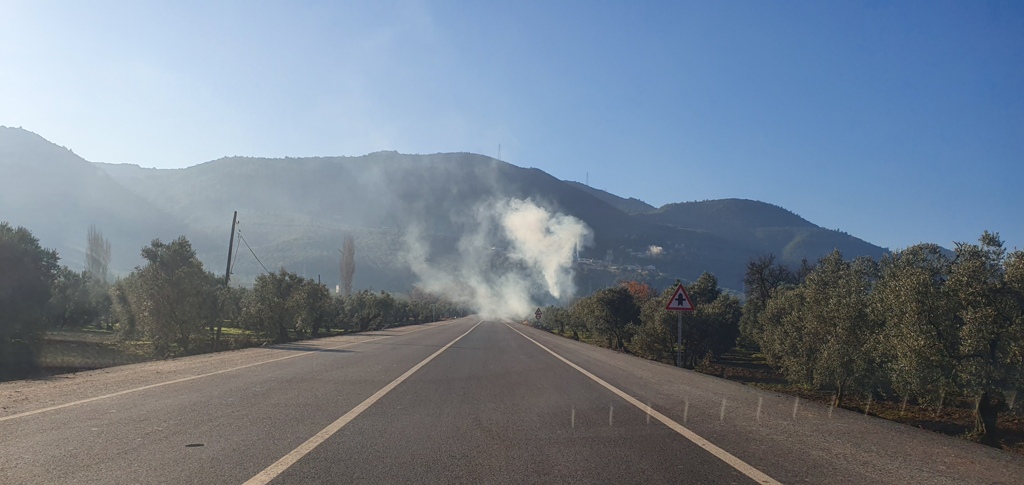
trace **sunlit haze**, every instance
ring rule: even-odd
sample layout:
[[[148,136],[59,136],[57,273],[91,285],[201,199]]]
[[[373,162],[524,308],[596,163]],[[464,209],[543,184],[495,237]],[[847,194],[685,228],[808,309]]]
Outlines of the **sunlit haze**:
[[[986,229],[1000,232],[1010,248],[1023,246],[1024,168],[1024,2],[644,2],[378,2],[49,2],[0,0],[0,124],[28,129],[94,162],[130,163],[159,168],[184,167],[232,155],[276,157],[359,155],[387,149],[407,153],[470,152],[483,154],[653,204],[720,198],[756,199],[782,206],[813,222],[894,249],[925,241],[952,247],[954,241],[974,241]]]

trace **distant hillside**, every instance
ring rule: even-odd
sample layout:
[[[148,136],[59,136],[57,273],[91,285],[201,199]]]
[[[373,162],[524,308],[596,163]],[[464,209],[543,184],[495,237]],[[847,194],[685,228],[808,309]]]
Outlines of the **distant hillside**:
[[[426,155],[405,155],[394,152],[379,152],[357,157],[289,158],[285,159],[225,158],[178,170],[152,170],[130,165],[97,164],[145,198],[185,221],[190,228],[210,234],[225,232],[230,220],[230,210],[240,210],[242,232],[255,249],[270,253],[268,264],[335,278],[336,254],[344,232],[354,233],[361,258],[374,265],[356,273],[357,282],[374,287],[393,287],[394,281],[408,276],[395,254],[403,249],[400,243],[403,231],[415,227],[427,237],[440,257],[453,253],[457,237],[476,223],[472,213],[482,204],[495,198],[530,198],[553,210],[583,218],[595,232],[594,254],[602,254],[606,248],[618,248],[624,238],[649,233],[652,225],[636,219],[585,193],[568,186],[540,170],[520,168],[485,156],[466,153]],[[240,272],[257,268],[240,266]],[[376,242],[361,245],[360,240]]]
[[[593,188],[575,181],[566,181],[564,182],[591,195],[628,214],[634,214],[650,212],[655,210],[656,208],[636,198],[623,198],[599,189]]]
[[[356,287],[405,291],[416,281],[404,256],[411,241],[429,248],[426,259],[441,263],[459,258],[470,248],[461,246],[464,235],[494,232],[478,217],[494,200],[529,199],[551,211],[574,216],[594,230],[593,245],[582,248],[579,257],[596,262],[611,258],[611,264],[581,264],[577,272],[578,288],[597,288],[623,278],[641,278],[663,285],[677,277],[692,281],[703,271],[714,272],[724,287],[741,290],[746,261],[760,253],[773,252],[792,264],[805,257],[814,260],[837,247],[850,257],[864,254],[879,257],[885,250],[848,235],[819,227],[782,208],[759,202],[734,199],[670,204],[658,209],[636,199],[626,199],[576,183],[561,181],[540,170],[520,168],[479,154],[461,153],[419,155],[379,152],[357,157],[283,158],[223,158],[183,169],[147,169],[134,165],[92,164],[28,131],[7,128],[0,130],[0,179],[12,181],[0,195],[1,218],[32,229],[46,246],[56,247],[70,265],[81,267],[86,229],[93,222],[112,240],[115,271],[126,271],[141,263],[137,250],[152,239],[187,235],[210,270],[223,272],[231,213],[239,210],[240,230],[247,244],[240,247],[233,282],[248,283],[263,270],[249,251],[255,252],[270,270],[285,267],[333,286],[338,280],[338,248],[345,233],[355,236],[357,251]],[[656,267],[638,276],[635,267]]]
[[[90,224],[96,224],[109,240],[114,240],[111,269],[125,273],[138,263],[140,248],[155,238],[171,238],[186,232],[185,225],[144,198],[117,182],[105,172],[66,149],[49,142],[35,134],[19,128],[0,127],[0,180],[4,181],[0,196],[0,219],[29,228],[45,247],[57,248],[63,263],[77,270],[84,269],[84,255],[87,230]]]
[[[276,215],[323,217],[347,226],[393,228],[416,222],[435,232],[450,231],[465,222],[452,218],[452,213],[471,209],[473,204],[496,197],[530,197],[543,201],[554,210],[570,211],[594,222],[594,229],[636,230],[646,225],[583,193],[565,189],[562,182],[539,170],[521,168],[484,156],[466,153],[427,155],[404,155],[393,152],[379,152],[359,157],[292,158],[280,159],[250,158],[225,158],[178,170],[143,169],[136,166],[97,164],[117,179],[154,203],[180,214],[191,224],[223,226],[223,215],[210,210],[219,207],[243,206],[246,212],[264,214],[272,218]]]
[[[781,207],[762,202],[742,199],[721,199],[696,202],[671,203],[652,211],[644,217],[658,222],[693,228],[716,231],[745,231],[753,228],[770,227],[818,227],[794,213]]]
[[[823,254],[839,248],[846,257],[869,256],[879,259],[887,250],[844,233],[819,227],[786,209],[762,202],[742,199],[723,199],[669,204],[652,212],[638,215],[639,219],[678,227],[706,231],[720,235],[753,251],[771,252],[792,265],[804,258],[814,261]]]

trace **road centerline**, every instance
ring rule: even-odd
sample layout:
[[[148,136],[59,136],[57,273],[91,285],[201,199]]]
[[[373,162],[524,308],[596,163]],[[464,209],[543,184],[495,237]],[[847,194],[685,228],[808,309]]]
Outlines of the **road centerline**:
[[[607,389],[643,412],[647,413],[682,436],[710,453],[735,469],[757,482],[762,484],[781,485],[781,483],[719,447],[651,407],[586,370],[505,322],[502,322],[509,328],[561,361]]]
[[[321,444],[339,431],[346,425],[420,369],[471,332],[484,321],[480,320],[468,330],[408,370],[400,376],[320,431],[312,437],[244,483],[244,485],[265,485],[281,474]]]
[[[343,348],[393,337],[402,336],[435,327],[424,327],[418,329],[401,333],[396,335],[388,335],[352,342],[348,342],[334,346],[301,352],[278,358],[243,365],[206,373],[151,384],[93,397],[6,416],[0,417],[0,423],[16,419],[85,404],[164,386],[203,378],[285,360],[304,356],[315,353]]]

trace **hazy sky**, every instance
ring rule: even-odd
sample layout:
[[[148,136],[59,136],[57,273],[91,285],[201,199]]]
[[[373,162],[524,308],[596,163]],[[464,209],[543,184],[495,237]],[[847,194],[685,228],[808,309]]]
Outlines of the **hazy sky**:
[[[814,222],[893,249],[920,242],[974,241],[984,228],[1000,232],[1010,247],[1024,245],[1024,2],[944,1],[799,2],[727,1],[296,2],[76,1],[57,2],[0,0],[0,125],[24,127],[92,161],[137,163],[144,166],[183,167],[226,156],[358,155],[380,150],[419,153],[466,151],[496,156],[519,166],[540,168],[559,178],[583,181],[589,172],[590,185],[659,206],[668,202],[733,197],[758,199],[786,207]]]

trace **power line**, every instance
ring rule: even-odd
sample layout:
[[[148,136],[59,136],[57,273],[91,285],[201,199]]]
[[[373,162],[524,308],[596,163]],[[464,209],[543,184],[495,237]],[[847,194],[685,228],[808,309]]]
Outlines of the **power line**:
[[[260,260],[256,255],[240,232],[239,233],[239,237],[256,259],[267,274],[271,273]]]
[[[233,274],[233,270],[235,266],[237,259],[238,255],[241,251],[236,251],[232,260],[230,267],[230,273]],[[241,236],[240,229],[238,229],[238,233],[236,239],[240,240]]]

